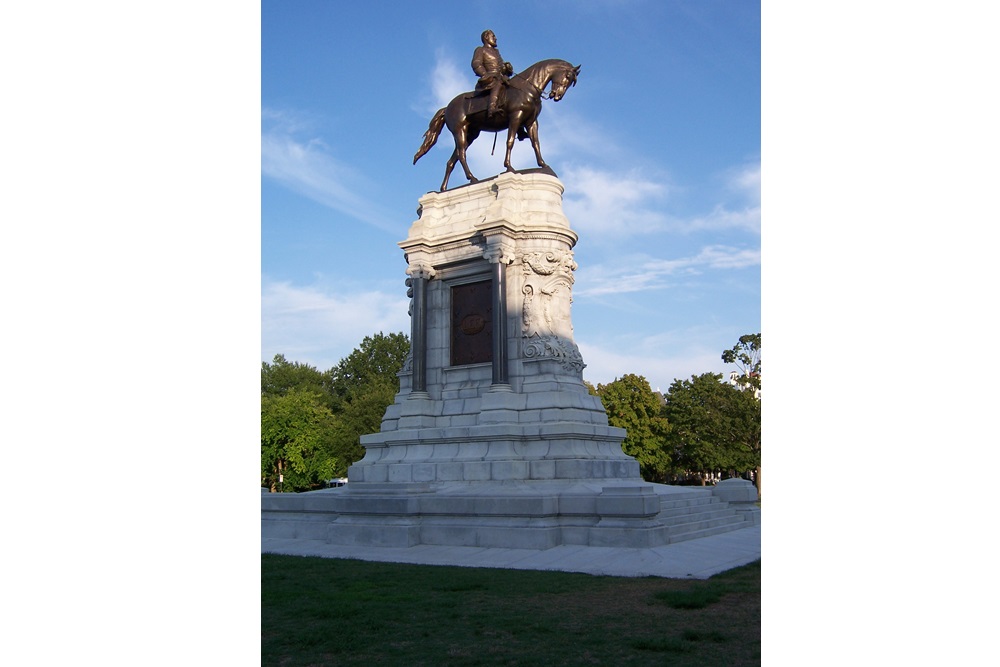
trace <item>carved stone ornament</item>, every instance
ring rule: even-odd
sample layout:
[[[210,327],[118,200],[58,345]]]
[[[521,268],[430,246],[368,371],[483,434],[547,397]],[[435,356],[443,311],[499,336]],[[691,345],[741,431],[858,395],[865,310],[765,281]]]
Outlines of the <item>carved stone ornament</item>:
[[[523,270],[526,275],[532,273],[543,276],[559,275],[568,279],[571,284],[575,281],[572,272],[576,270],[578,266],[574,259],[571,251],[549,251],[547,252],[537,252],[525,253],[522,257]]]
[[[578,348],[574,342],[566,340],[558,336],[542,336],[526,341],[523,348],[523,354],[525,358],[533,359],[538,358],[550,358],[558,362],[565,368],[580,372],[586,367]]]
[[[572,339],[572,327],[570,311],[572,285],[574,281],[573,272],[577,267],[570,251],[527,252],[521,256],[523,277],[522,330],[524,337],[557,335]]]
[[[525,252],[521,257],[523,278],[522,295],[522,321],[523,353],[526,358],[551,357],[566,367],[582,370],[585,366],[578,348],[572,338],[572,325],[570,311],[572,285],[574,281],[573,271],[578,267],[570,251]]]

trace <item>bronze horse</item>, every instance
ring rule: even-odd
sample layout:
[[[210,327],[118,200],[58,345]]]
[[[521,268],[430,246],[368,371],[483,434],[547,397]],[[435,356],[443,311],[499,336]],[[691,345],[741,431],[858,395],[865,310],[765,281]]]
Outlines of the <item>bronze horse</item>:
[[[521,139],[530,138],[539,167],[546,167],[539,148],[537,118],[540,113],[545,86],[552,83],[548,98],[558,102],[563,97],[568,88],[575,85],[580,68],[562,60],[551,59],[541,61],[512,76],[505,88],[506,98],[496,114],[488,117],[485,102],[489,94],[464,93],[458,96],[434,115],[424,136],[423,143],[414,157],[414,163],[434,146],[445,123],[452,133],[455,141],[455,150],[448,161],[441,191],[446,190],[449,178],[456,162],[460,162],[469,181],[477,182],[466,161],[466,150],[482,131],[497,132],[507,129],[506,152],[504,165],[509,173],[514,171],[510,161],[515,135]]]

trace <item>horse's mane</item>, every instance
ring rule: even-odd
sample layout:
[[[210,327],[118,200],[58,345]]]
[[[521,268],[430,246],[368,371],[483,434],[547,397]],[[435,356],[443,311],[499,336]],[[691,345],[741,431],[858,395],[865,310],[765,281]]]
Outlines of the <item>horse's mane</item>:
[[[565,67],[572,69],[574,66],[567,61],[560,59],[546,59],[537,62],[514,75],[517,76],[521,76],[527,79],[527,73],[546,68],[550,65],[565,65]]]

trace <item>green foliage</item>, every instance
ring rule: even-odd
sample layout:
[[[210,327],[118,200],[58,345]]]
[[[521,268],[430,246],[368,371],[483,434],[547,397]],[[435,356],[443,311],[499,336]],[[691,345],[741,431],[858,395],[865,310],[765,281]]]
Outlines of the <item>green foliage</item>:
[[[686,470],[701,473],[726,470],[745,471],[758,466],[760,459],[760,404],[751,393],[722,382],[720,374],[706,373],[687,380],[675,380],[669,389],[666,399],[665,414],[671,425],[669,438],[678,463]]]
[[[373,336],[366,336],[359,347],[330,370],[331,386],[337,398],[337,410],[338,422],[335,440],[335,449],[339,463],[336,476],[345,476],[349,465],[361,459],[365,452],[359,441],[362,435],[378,432],[387,407],[392,404],[399,387],[398,373],[403,366],[410,349],[409,338],[401,333],[385,335],[380,332]]]
[[[627,374],[606,385],[599,384],[596,390],[607,412],[610,425],[627,429],[627,436],[622,446],[624,452],[638,460],[642,477],[648,481],[665,482],[675,467],[667,446],[670,427],[663,414],[663,406],[657,394],[653,392],[647,380],[642,376]]]
[[[263,396],[281,396],[292,390],[308,391],[317,395],[323,403],[332,409],[334,404],[329,372],[323,374],[314,367],[307,364],[287,361],[283,354],[276,354],[273,359],[272,363],[263,362],[261,373],[261,392]]]
[[[364,457],[364,449],[360,443],[360,437],[366,434],[379,432],[382,418],[388,406],[393,403],[395,395],[398,390],[398,383],[390,384],[383,379],[377,378],[354,393],[353,400],[342,404],[341,411],[338,415],[334,444],[338,465],[334,476],[346,476],[348,466]]]
[[[334,449],[335,419],[329,408],[324,405],[318,394],[308,389],[291,388],[281,395],[263,395],[261,401],[261,469],[262,485],[272,489],[280,488],[285,491],[301,491],[319,487],[326,480],[332,477],[337,465]],[[279,475],[284,477],[283,483],[279,482]]]
[[[387,383],[398,391],[398,381],[397,374],[401,369],[409,352],[410,344],[408,337],[401,333],[383,334],[381,332],[373,336],[366,336],[359,347],[330,370],[330,381],[333,393],[343,401],[349,402],[359,395],[365,393],[371,385]]]
[[[409,338],[402,333],[380,334],[365,337],[360,346],[325,373],[307,364],[288,361],[281,353],[262,365],[262,480],[266,486],[277,486],[278,474],[284,474],[284,490],[310,489],[329,477],[346,475],[347,467],[364,456],[360,436],[379,431],[386,408],[392,403],[399,387],[397,375],[409,352]],[[623,450],[639,462],[642,475],[647,481],[668,482],[678,472],[745,471],[756,467],[759,481],[761,431],[760,401],[749,391],[740,391],[719,381],[721,376],[708,373],[672,384],[666,399],[653,391],[644,376],[627,374],[607,385],[587,386],[589,392],[602,398],[611,425],[627,429]],[[722,359],[741,366],[745,386],[760,389],[760,333],[740,337],[739,344],[724,352]]]
[[[761,333],[741,335],[737,345],[728,350],[724,351],[721,358],[724,362],[737,365],[742,374],[736,380],[742,386],[761,390]]]
[[[736,469],[748,470],[756,467],[759,476],[761,463],[762,421],[761,401],[750,391],[739,391],[730,395],[728,418],[728,445],[734,449],[736,458],[742,465]]]
[[[289,361],[281,354],[275,355],[272,363],[263,362],[261,376],[262,410],[261,416],[262,484],[271,488],[278,488],[278,474],[284,475],[283,491],[299,491],[315,488],[324,480],[347,475],[347,467],[363,457],[364,450],[360,443],[360,435],[378,432],[387,406],[391,404],[399,388],[397,373],[402,367],[409,352],[409,339],[401,333],[386,335],[381,333],[365,337],[359,347],[328,371],[322,372],[307,364]]]

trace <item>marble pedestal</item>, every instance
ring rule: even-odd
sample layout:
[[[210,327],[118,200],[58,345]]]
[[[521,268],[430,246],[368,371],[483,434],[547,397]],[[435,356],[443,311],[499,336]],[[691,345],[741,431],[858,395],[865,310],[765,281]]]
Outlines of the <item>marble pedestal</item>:
[[[384,415],[379,433],[362,436],[366,456],[350,467],[345,487],[304,494],[269,494],[262,496],[264,536],[322,539],[338,544],[400,547],[426,544],[543,549],[563,544],[646,547],[740,526],[743,521],[709,490],[682,489],[643,482],[637,461],[622,452],[625,430],[610,426],[601,401],[582,382],[583,359],[573,338],[570,307],[576,265],[572,250],[578,240],[562,210],[563,185],[553,174],[507,172],[491,180],[421,197],[418,217],[400,246],[406,255],[411,297],[412,353],[400,375],[400,390]]]

